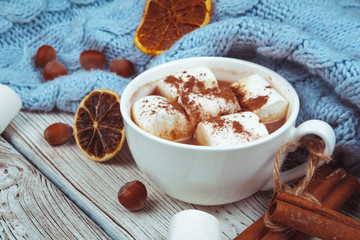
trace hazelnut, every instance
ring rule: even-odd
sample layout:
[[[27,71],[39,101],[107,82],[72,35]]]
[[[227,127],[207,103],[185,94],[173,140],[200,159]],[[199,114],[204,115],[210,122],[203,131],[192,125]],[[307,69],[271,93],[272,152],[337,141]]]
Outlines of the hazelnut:
[[[112,60],[109,67],[110,68],[110,72],[116,73],[118,75],[126,78],[133,74],[134,70],[134,66],[132,62],[126,59],[122,58],[123,59],[116,58]]]
[[[48,45],[42,45],[38,50],[36,54],[36,60],[37,64],[39,67],[43,67],[49,62],[57,59],[57,54],[55,50],[52,46]]]
[[[44,132],[44,137],[47,142],[51,145],[59,145],[65,143],[72,135],[73,131],[72,127],[66,124],[62,123],[54,123],[46,128]]]
[[[59,62],[56,60],[52,60],[46,64],[44,69],[43,76],[46,81],[49,81],[54,79],[60,76],[67,75],[68,73],[64,65]]]
[[[82,52],[79,59],[81,67],[82,66],[83,69],[89,71],[93,69],[99,69],[101,70],[105,68],[106,63],[106,59],[105,57],[100,51],[96,50],[87,50],[83,52]]]
[[[141,182],[137,180],[135,180],[125,184],[125,185],[121,187],[118,193],[118,199],[119,201],[126,209],[131,210],[139,210],[143,208],[146,200],[147,198],[147,191],[145,185]]]

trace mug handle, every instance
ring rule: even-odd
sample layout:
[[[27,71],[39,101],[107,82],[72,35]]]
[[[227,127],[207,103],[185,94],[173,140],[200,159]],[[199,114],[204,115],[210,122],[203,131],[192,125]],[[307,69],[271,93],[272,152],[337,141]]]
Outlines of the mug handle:
[[[323,121],[319,120],[309,120],[304,122],[294,129],[290,140],[295,142],[299,140],[303,137],[310,134],[318,136],[322,138],[325,143],[325,148],[324,153],[331,156],[335,147],[336,137],[333,128],[327,123]],[[307,161],[296,167],[280,173],[281,182],[286,183],[293,181],[305,175],[308,165]],[[269,181],[262,187],[261,191],[265,191],[273,189],[274,185],[274,180],[272,176]],[[326,162],[320,161],[317,167],[321,166]]]

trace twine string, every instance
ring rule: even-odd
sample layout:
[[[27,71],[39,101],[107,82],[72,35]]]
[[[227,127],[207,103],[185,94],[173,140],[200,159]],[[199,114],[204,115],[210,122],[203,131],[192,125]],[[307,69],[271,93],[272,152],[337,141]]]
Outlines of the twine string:
[[[324,153],[325,147],[322,140],[320,140],[313,138],[305,138],[295,142],[289,142],[282,146],[278,151],[276,155],[273,171],[274,181],[274,193],[281,190],[320,204],[318,200],[306,191],[307,187],[312,179],[314,175],[316,168],[320,161],[324,161],[326,163],[330,162],[331,158],[330,156]],[[308,151],[308,164],[305,176],[299,184],[293,187],[291,187],[287,184],[281,182],[280,176],[281,164],[289,152],[296,150],[299,146],[304,146]],[[270,220],[268,212],[266,212],[264,219],[265,225],[270,229],[275,232],[286,232],[290,229],[287,226],[280,224],[275,223]]]

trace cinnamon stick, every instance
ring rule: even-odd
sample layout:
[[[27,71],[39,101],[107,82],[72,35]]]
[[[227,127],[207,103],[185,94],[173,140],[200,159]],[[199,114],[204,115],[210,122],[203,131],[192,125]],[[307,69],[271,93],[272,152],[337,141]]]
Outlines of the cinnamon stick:
[[[317,184],[315,185],[312,184],[311,187],[307,187],[311,190],[309,192],[317,201],[322,202],[329,194],[342,180],[347,175],[345,170],[341,168],[337,168],[339,169],[336,169]],[[262,239],[262,240],[266,240],[270,239],[275,240],[285,240],[292,239],[295,234],[298,235],[296,231],[297,230],[291,229],[285,233],[281,232],[276,232],[270,231],[266,233]],[[300,236],[306,238],[306,235],[302,236],[302,234],[300,234]]]
[[[325,178],[331,174],[334,170],[330,167],[327,165],[322,165],[322,166],[318,168],[315,172],[313,176],[313,178],[309,185],[307,186],[306,190],[312,193],[315,188],[321,183],[322,183]]]
[[[269,231],[269,229],[265,227],[264,219],[264,215],[261,217],[252,224],[237,236],[234,240],[261,240]],[[312,191],[312,189],[315,189],[317,185],[319,185],[321,182],[323,186],[324,185],[323,181],[327,176],[333,172],[332,168],[326,165],[323,165],[317,169],[314,175],[313,179],[308,186],[308,191]]]
[[[322,204],[325,208],[326,207],[330,208],[334,210],[339,210],[343,205],[346,201],[349,198],[359,190],[360,190],[360,184],[355,176],[351,175],[352,174],[347,174],[347,176],[333,189],[325,199]]]
[[[290,229],[292,230],[282,233],[284,232],[278,233],[280,232],[274,232],[269,230],[269,232],[263,236],[264,237],[260,239],[263,240],[287,240],[292,238],[292,236],[297,232],[293,229]]]
[[[259,240],[270,230],[265,227],[264,219],[264,215],[261,217],[253,223],[236,237],[234,240]]]
[[[357,239],[360,235],[360,222],[339,213],[335,211],[303,198],[279,190],[276,197],[269,207],[269,216],[272,221],[287,225],[292,228],[305,233],[325,240],[340,239]]]
[[[320,202],[324,202],[323,201],[341,180],[346,177],[347,173],[346,172],[343,168],[339,168],[335,170],[329,175],[320,183],[310,190],[309,193],[316,199]]]
[[[345,178],[338,184],[336,186],[328,195],[323,202],[322,205],[331,209],[336,210],[336,211],[340,209],[347,200],[348,199],[360,189],[360,184],[356,178],[356,177],[350,174],[347,174]],[[297,233],[293,235],[292,240],[304,240],[308,238],[309,236],[301,232],[297,232]]]

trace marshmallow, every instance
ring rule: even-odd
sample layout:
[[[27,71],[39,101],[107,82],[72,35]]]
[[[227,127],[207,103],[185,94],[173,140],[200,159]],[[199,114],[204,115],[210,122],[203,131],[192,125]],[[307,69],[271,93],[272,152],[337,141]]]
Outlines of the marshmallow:
[[[285,117],[287,111],[288,105],[287,100],[283,97],[262,77],[259,75],[255,74],[245,78],[241,79],[232,84],[230,87],[234,92],[238,98],[241,107],[245,110],[253,112],[259,116],[263,122],[271,122],[279,120]]]
[[[168,240],[217,240],[221,239],[221,234],[220,223],[218,219],[212,215],[202,211],[198,210],[191,210],[182,211],[175,214],[171,220],[168,235]]]
[[[14,118],[20,110],[22,105],[22,102],[19,96],[14,90],[7,86],[2,84],[0,84],[0,134],[2,133]]]
[[[261,121],[259,117],[255,114],[251,112],[240,112],[242,113],[237,113],[219,117],[204,121],[198,124],[195,133],[196,139],[200,145],[211,146],[222,146],[237,145],[253,141],[266,136],[269,135],[265,125]]]
[[[176,101],[183,92],[195,91],[200,90],[212,88],[217,88],[218,84],[215,76],[209,68],[205,67],[196,67],[198,68],[193,68],[185,71],[179,72],[162,79],[158,82],[157,89],[160,95],[166,97],[172,101]]]
[[[179,102],[183,107],[193,123],[195,127],[196,124],[207,119],[223,115],[235,113],[241,110],[238,102],[235,95],[228,86],[215,89],[208,89],[203,91],[183,93],[179,98]]]
[[[148,132],[152,134],[161,138],[174,141],[183,139],[190,138],[193,132],[193,128],[185,112],[179,104],[175,102],[175,103],[161,96],[151,95],[140,98],[132,107],[132,117],[134,121],[139,127]]]

